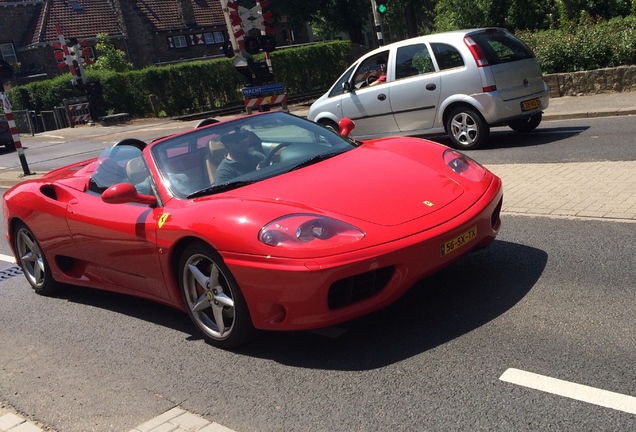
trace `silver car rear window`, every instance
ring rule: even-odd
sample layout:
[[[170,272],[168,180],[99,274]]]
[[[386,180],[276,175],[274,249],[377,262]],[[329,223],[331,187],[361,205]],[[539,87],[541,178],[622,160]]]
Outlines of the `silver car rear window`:
[[[525,44],[510,33],[498,30],[488,30],[483,32],[473,33],[468,35],[482,50],[488,61],[489,65],[493,65],[506,63],[533,58],[534,54]]]

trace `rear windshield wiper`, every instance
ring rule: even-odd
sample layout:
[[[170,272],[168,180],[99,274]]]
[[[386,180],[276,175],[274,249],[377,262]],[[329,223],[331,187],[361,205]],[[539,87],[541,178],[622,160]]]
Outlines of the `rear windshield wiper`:
[[[255,183],[258,180],[246,180],[244,181],[238,181],[225,183],[211,186],[201,190],[195,192],[187,196],[188,199],[190,199],[202,196],[223,192],[231,190],[238,188]]]

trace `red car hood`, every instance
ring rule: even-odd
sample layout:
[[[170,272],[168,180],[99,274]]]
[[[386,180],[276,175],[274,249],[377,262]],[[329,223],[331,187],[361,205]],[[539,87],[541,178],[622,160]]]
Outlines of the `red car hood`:
[[[230,192],[241,199],[267,200],[299,207],[300,211],[333,213],[385,226],[395,226],[434,213],[461,196],[464,190],[458,183],[421,162],[400,154],[376,147],[361,147],[311,166]]]

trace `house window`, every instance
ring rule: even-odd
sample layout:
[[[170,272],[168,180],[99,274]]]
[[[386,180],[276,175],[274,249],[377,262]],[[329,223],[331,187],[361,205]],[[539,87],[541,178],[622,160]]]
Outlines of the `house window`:
[[[215,43],[213,34],[211,33],[204,33],[204,36],[205,44],[213,44]]]
[[[175,48],[185,48],[188,46],[186,36],[183,35],[173,36],[173,43]]]
[[[12,43],[3,43],[5,44],[0,44],[0,50],[1,58],[7,62],[11,64],[13,64],[17,63],[17,57]]]
[[[225,41],[224,34],[221,32],[214,32],[214,39],[215,43],[224,43]]]

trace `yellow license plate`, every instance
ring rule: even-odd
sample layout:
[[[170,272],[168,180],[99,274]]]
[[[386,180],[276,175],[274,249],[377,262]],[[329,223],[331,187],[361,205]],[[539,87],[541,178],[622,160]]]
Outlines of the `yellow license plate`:
[[[440,251],[442,257],[457,250],[476,238],[477,236],[477,227],[473,227],[464,233],[455,238],[451,240],[441,244]]]
[[[533,99],[521,102],[521,107],[522,111],[527,111],[535,109],[541,107],[541,100],[538,98],[534,98],[536,99]]]

